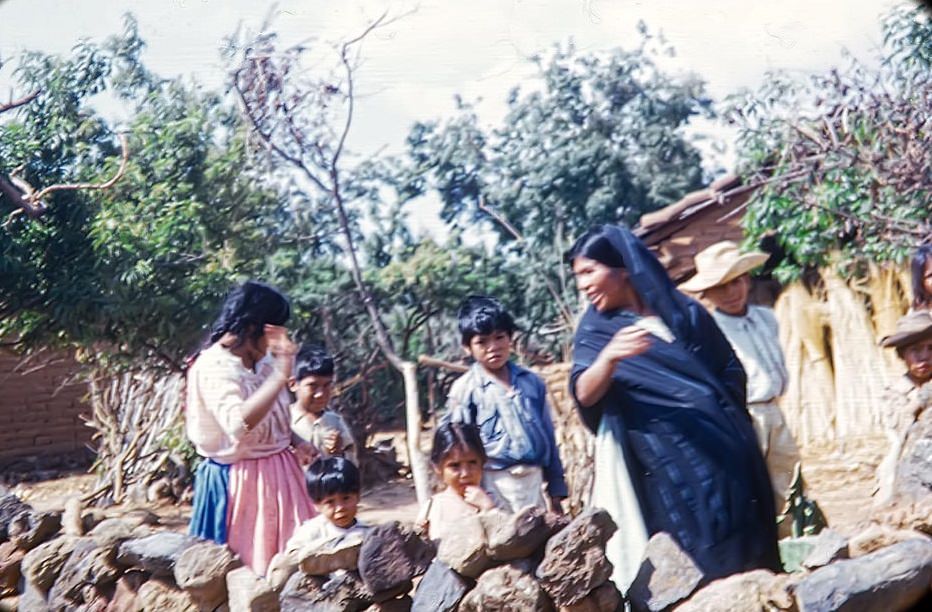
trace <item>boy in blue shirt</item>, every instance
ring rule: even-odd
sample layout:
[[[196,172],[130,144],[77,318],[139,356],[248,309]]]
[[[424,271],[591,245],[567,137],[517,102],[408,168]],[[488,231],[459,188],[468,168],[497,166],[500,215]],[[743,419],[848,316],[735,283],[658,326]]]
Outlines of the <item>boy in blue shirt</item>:
[[[448,398],[449,421],[477,424],[488,458],[484,468],[482,486],[503,509],[515,512],[528,504],[548,509],[543,490],[545,483],[552,510],[562,512],[561,502],[567,495],[564,472],[556,444],[545,384],[537,375],[509,361],[516,326],[512,317],[498,300],[484,296],[470,296],[459,306],[458,315],[462,346],[475,362],[465,374],[454,382]]]

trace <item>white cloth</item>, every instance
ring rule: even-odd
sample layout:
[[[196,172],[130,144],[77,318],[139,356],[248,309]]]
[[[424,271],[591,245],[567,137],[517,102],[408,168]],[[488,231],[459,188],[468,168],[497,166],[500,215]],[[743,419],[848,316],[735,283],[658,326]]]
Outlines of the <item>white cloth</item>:
[[[499,508],[514,513],[527,506],[536,506],[546,510],[547,506],[543,491],[544,482],[542,469],[538,466],[524,465],[522,464],[499,470],[484,469],[482,480],[482,487],[490,496]]]
[[[349,543],[357,539],[361,541],[365,533],[369,530],[369,526],[357,520],[351,527],[341,528],[335,525],[322,513],[304,522],[296,528],[283,551],[275,555],[270,562],[266,573],[267,579],[273,588],[280,588],[297,569],[302,559],[314,551],[328,545],[343,541]]]
[[[788,376],[783,353],[779,343],[779,328],[775,315],[770,308],[750,304],[744,316],[732,316],[713,309],[712,316],[732,346],[747,375],[747,404],[760,403],[773,401],[785,392],[788,381]]]
[[[324,442],[327,436],[334,430],[339,433],[343,456],[358,466],[356,449],[354,439],[350,430],[342,416],[329,410],[325,410],[318,416],[306,412],[293,403],[290,407],[291,425],[292,431],[303,440],[311,443],[319,450],[321,459],[332,456],[324,449]]]
[[[619,528],[606,545],[606,556],[613,566],[612,580],[622,593],[626,593],[639,569],[648,540],[648,535],[639,504],[625,461],[622,440],[618,440],[606,426],[604,418],[600,424],[596,439],[595,456],[595,473],[591,505],[606,510]]]
[[[449,487],[432,496],[420,511],[416,522],[419,524],[424,522],[428,523],[428,537],[436,542],[448,537],[452,533],[456,533],[462,521],[466,517],[480,514],[479,508],[468,503]]]
[[[254,428],[247,432],[242,413],[242,405],[274,371],[274,362],[270,355],[257,362],[254,371],[244,367],[242,359],[216,343],[200,353],[188,372],[185,413],[186,421],[186,433],[200,455],[224,464],[231,464],[239,460],[260,458],[273,455],[289,447],[292,439],[288,406],[291,399],[284,384],[267,414]]]

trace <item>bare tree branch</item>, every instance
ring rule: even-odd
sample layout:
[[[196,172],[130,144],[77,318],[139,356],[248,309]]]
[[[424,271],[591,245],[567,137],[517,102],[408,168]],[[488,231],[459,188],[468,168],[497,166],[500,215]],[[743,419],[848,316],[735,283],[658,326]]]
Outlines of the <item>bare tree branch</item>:
[[[41,90],[37,90],[17,100],[11,100],[7,103],[0,104],[0,114],[27,104],[32,101],[40,95]]]
[[[573,318],[571,313],[568,307],[550,278],[539,266],[540,263],[535,256],[529,254],[534,262],[540,276],[546,285],[548,290],[558,307],[565,324],[571,327]],[[480,196],[478,204],[478,208],[490,216],[512,234],[519,243],[526,244],[526,239],[512,224],[499,213],[486,204],[484,196]]]
[[[31,185],[19,176],[19,168],[10,174],[8,179],[0,175],[0,192],[9,200],[21,208],[11,213],[10,219],[23,212],[33,219],[42,215],[48,208],[44,200],[49,194],[60,191],[91,190],[102,190],[110,188],[123,177],[127,168],[129,156],[129,149],[126,134],[119,134],[122,150],[122,156],[119,168],[113,177],[103,183],[83,183],[57,184],[45,187],[38,191]]]

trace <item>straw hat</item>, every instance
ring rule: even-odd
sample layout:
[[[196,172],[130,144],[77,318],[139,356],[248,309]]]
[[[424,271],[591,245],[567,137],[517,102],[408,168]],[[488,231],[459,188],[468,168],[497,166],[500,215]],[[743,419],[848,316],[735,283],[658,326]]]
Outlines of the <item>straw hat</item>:
[[[736,243],[726,240],[712,245],[701,251],[695,256],[696,274],[678,287],[682,290],[697,293],[716,286],[724,284],[765,263],[770,256],[766,253],[757,251],[746,253],[741,253]]]
[[[881,341],[881,346],[897,348],[905,347],[930,337],[932,337],[932,312],[925,310],[921,310],[908,313],[897,321],[895,334],[884,337]]]

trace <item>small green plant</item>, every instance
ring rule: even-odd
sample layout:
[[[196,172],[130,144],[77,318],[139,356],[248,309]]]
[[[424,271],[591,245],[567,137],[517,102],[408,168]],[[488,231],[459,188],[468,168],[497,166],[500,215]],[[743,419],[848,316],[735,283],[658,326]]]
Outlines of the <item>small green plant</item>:
[[[794,476],[787,495],[787,502],[782,512],[777,519],[777,523],[781,524],[786,520],[791,520],[793,538],[817,534],[827,527],[827,521],[816,501],[807,498],[804,491],[805,484],[801,470],[801,464],[797,463],[794,469]]]

